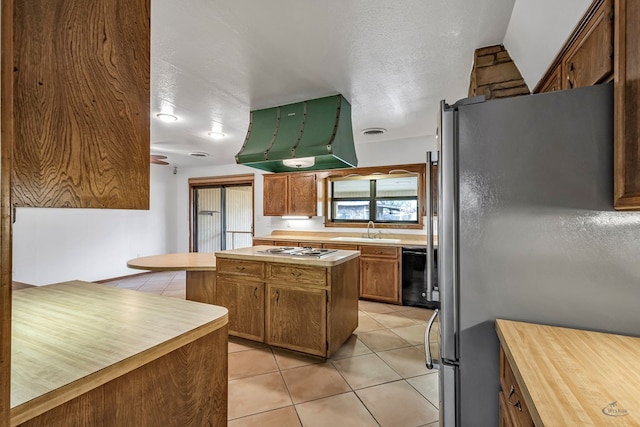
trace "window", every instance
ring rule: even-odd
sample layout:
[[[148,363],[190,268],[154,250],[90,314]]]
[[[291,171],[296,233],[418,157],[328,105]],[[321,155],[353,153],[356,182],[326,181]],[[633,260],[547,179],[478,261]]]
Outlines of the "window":
[[[359,223],[371,221],[378,223],[403,224],[419,224],[419,218],[419,175],[411,173],[400,173],[402,174],[360,176],[341,178],[334,178],[329,181],[331,185],[331,222],[336,223]]]

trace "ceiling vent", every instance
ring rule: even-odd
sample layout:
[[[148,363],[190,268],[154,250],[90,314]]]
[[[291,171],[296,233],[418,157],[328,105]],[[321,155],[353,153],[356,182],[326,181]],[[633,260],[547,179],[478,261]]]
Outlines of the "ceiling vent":
[[[351,106],[342,95],[337,95],[271,108],[251,111],[249,128],[243,145],[236,157],[236,163],[272,172],[287,172],[299,170],[319,170],[356,167],[357,163],[351,120]]]

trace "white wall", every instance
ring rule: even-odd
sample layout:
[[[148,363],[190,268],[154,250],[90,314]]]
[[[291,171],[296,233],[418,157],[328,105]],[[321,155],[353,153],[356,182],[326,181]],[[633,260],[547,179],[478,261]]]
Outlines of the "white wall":
[[[172,168],[152,165],[151,176],[150,210],[66,209],[18,208],[13,231],[13,280],[36,285],[42,285],[75,279],[93,281],[123,276],[142,272],[126,268],[126,261],[139,256],[176,252],[176,209],[175,198],[176,176],[172,174]]]
[[[188,179],[194,177],[201,177],[220,176],[251,173],[255,174],[254,185],[255,198],[254,203],[254,228],[256,236],[267,236],[274,230],[352,231],[354,229],[342,228],[335,228],[325,229],[322,216],[314,217],[308,220],[284,220],[279,217],[266,217],[262,216],[263,204],[263,188],[262,171],[248,167],[231,164],[219,167],[210,167],[184,168],[178,170],[177,204],[179,208],[177,213],[178,223],[177,232],[178,252],[189,251],[189,208]],[[358,167],[388,165],[422,163],[426,161],[426,152],[437,149],[435,135],[421,137],[368,143],[357,145]],[[412,234],[425,234],[425,230],[394,230],[394,232]],[[322,213],[320,205],[318,213]],[[384,232],[391,232],[388,228]]]
[[[591,3],[591,0],[516,0],[509,25],[503,43],[522,75],[530,90],[533,90]]]

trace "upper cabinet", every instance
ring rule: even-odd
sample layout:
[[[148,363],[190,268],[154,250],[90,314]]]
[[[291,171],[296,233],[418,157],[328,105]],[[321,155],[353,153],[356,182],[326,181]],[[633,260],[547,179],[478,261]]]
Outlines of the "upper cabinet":
[[[588,86],[612,80],[614,70],[614,0],[596,0],[592,5],[565,44],[545,75],[534,89],[535,93]]]
[[[13,19],[13,58],[12,101],[3,99],[2,108],[13,108],[13,154],[12,203],[17,206],[134,209],[149,209],[149,165],[150,143],[149,119],[150,101],[150,0],[121,1],[117,0],[65,1],[36,0],[27,2],[15,1]],[[3,39],[3,51],[9,41]]]
[[[637,57],[640,50],[640,32],[638,28],[640,21],[640,2],[627,0],[595,0],[590,7],[546,73],[536,87],[534,92],[544,92],[560,89],[569,89],[614,80],[614,208],[618,210],[640,210],[640,62]]]
[[[614,207],[619,210],[640,210],[640,60],[640,31],[638,27],[640,23],[640,2],[636,0],[616,0],[615,37],[615,58],[616,66],[614,82],[614,109],[615,113],[614,134]]]
[[[281,216],[286,215],[317,216],[317,179],[315,173],[294,173],[286,174],[282,173],[264,175],[263,212],[264,216]]]

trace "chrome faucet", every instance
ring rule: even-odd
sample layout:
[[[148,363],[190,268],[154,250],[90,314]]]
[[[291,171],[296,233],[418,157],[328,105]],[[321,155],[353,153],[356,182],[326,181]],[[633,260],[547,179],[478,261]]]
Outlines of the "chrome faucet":
[[[367,238],[371,238],[370,233],[370,226],[372,226],[375,231],[375,223],[373,221],[369,221],[367,224]]]

